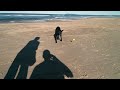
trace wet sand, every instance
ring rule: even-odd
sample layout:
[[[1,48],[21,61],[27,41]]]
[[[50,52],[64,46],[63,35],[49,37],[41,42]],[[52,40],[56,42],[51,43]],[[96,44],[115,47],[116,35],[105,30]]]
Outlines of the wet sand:
[[[30,66],[29,66],[27,78],[28,80],[33,70],[36,66],[37,65],[44,61],[43,56],[42,58],[43,52],[43,51],[47,49],[54,55],[63,63],[70,69],[74,76],[72,79],[119,79],[120,77],[120,18],[88,18],[86,19],[75,20],[67,21],[57,21],[49,22],[29,23],[0,23],[0,79],[4,79],[4,78],[8,71],[17,54],[19,53],[21,49],[23,49],[28,42],[36,37],[40,37],[39,43],[40,42],[39,46],[36,52],[36,61],[34,65]],[[54,31],[57,26],[60,26],[62,30],[63,29],[64,29],[63,34],[63,41],[58,41],[58,43],[55,43],[54,36],[53,38]],[[65,78],[67,79],[66,75]]]

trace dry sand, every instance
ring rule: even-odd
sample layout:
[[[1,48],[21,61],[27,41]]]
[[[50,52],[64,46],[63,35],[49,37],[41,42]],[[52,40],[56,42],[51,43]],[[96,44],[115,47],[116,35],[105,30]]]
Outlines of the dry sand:
[[[4,79],[5,76],[8,70],[15,58],[19,51],[31,40],[32,40],[36,37],[40,37],[40,44],[37,51],[36,58],[36,62],[34,65],[29,67],[27,79],[29,79],[30,76],[35,66],[39,64],[44,60],[42,56],[44,50],[47,49],[54,55],[69,68],[72,72],[74,76],[72,79],[119,79],[120,77],[120,18],[91,18],[87,19],[76,20],[66,21],[57,21],[49,22],[29,23],[0,23],[0,79]],[[57,44],[56,44],[53,37],[54,31],[57,25],[61,27],[61,29],[64,29],[63,34],[63,40],[61,43],[59,40]]]

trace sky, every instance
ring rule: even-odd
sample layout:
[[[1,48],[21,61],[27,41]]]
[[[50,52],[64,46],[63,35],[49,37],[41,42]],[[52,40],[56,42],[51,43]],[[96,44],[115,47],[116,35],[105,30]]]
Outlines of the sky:
[[[45,14],[74,14],[87,15],[120,15],[120,11],[0,11],[0,13],[32,13]]]

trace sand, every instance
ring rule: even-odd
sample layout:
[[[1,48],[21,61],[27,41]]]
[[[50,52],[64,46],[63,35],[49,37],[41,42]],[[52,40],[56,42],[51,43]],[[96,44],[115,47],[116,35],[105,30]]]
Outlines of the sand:
[[[120,77],[120,18],[87,18],[85,19],[76,20],[62,21],[43,22],[31,23],[0,23],[0,79],[4,79],[4,78],[8,71],[17,54],[19,53],[21,49],[23,49],[28,42],[36,37],[40,37],[40,41],[39,39],[40,44],[36,52],[36,61],[34,65],[30,66],[29,67],[27,75],[27,79],[29,79],[32,73],[32,72],[37,65],[44,61],[44,58],[42,57],[43,53],[44,50],[49,49],[50,53],[54,55],[63,63],[70,69],[74,76],[70,79],[119,79]],[[61,29],[64,29],[63,34],[63,41],[58,41],[58,43],[55,43],[54,36],[53,38],[54,31],[57,26],[61,26]],[[69,79],[68,77],[65,76],[66,79]]]

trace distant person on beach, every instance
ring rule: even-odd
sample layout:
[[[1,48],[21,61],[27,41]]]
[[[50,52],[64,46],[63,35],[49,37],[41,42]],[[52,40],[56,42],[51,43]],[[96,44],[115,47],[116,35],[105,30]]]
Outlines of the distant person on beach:
[[[39,37],[35,37],[35,39],[28,42],[26,46],[18,53],[9,69],[5,77],[3,78],[6,79],[26,79],[27,77],[28,70],[29,66],[32,66],[36,61],[36,51],[38,48],[40,42],[38,40],[41,38]]]
[[[67,78],[72,78],[73,76],[73,75],[70,69],[64,64],[55,56],[51,54],[49,50],[44,50],[43,55],[44,61],[35,67],[31,75],[30,79],[65,79],[64,75],[65,76],[69,77]]]
[[[62,29],[58,26],[57,28],[56,26],[54,37],[56,43],[57,43],[57,39],[58,40],[62,41],[62,34],[63,30],[60,30]]]

